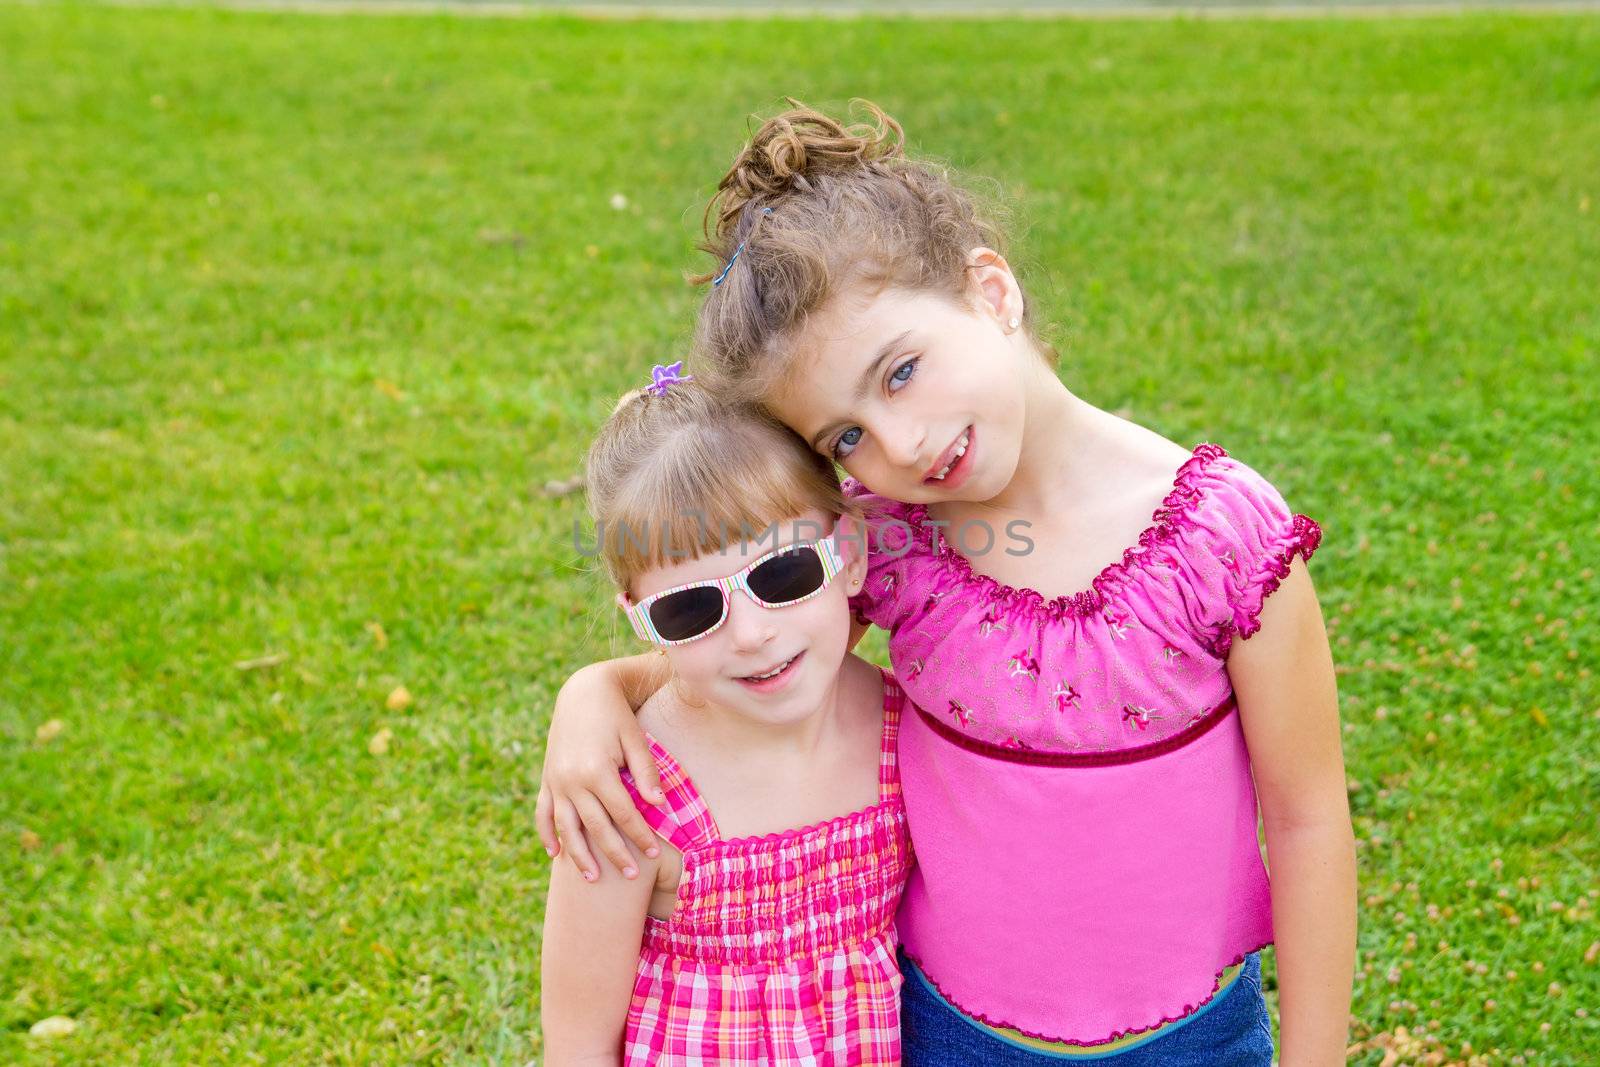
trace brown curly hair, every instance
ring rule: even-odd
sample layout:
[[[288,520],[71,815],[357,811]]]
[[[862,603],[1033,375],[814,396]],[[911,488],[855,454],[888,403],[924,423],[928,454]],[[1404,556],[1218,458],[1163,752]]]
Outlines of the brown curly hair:
[[[907,158],[901,124],[871,101],[853,100],[870,121],[847,125],[790,97],[790,109],[764,121],[721,180],[704,214],[705,251],[718,258],[717,269],[690,280],[698,284],[717,280],[702,306],[696,332],[698,367],[720,389],[750,401],[760,401],[782,380],[804,323],[845,286],[894,287],[941,293],[967,305],[973,296],[967,272],[969,252],[980,245],[1003,251],[1004,235],[942,165]],[[1043,358],[1054,361],[1054,350],[1039,345]]]

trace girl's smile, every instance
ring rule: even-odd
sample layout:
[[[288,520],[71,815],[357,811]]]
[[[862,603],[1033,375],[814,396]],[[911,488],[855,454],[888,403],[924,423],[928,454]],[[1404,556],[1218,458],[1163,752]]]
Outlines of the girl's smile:
[[[770,670],[736,678],[741,685],[752,692],[765,694],[778,691],[788,685],[799,671],[805,652],[801,651]]]
[[[956,441],[951,444],[940,457],[934,470],[924,477],[923,484],[933,487],[953,490],[960,487],[970,473],[976,461],[974,428],[969,425]]]

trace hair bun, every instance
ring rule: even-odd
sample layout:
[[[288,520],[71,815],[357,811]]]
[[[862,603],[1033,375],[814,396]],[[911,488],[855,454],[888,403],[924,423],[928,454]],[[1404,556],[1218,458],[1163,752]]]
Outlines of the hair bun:
[[[713,241],[731,242],[747,205],[756,201],[772,202],[792,191],[811,192],[817,182],[829,176],[904,157],[904,134],[898,122],[870,101],[854,100],[851,105],[865,112],[869,120],[847,125],[788,96],[789,109],[764,121],[736,158],[707,208],[707,237]]]

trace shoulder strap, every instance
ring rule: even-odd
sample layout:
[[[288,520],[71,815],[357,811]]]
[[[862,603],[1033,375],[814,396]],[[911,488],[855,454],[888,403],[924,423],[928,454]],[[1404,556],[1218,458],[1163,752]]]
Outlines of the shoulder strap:
[[[899,725],[906,698],[904,692],[891,672],[880,667],[884,688],[882,741],[880,751],[880,801],[900,795],[900,779],[897,754]]]
[[[652,737],[647,734],[647,740],[658,770],[666,797],[665,809],[644,800],[627,769],[621,770],[621,778],[640,813],[655,832],[683,853],[719,839],[720,833],[706,804],[676,759]]]

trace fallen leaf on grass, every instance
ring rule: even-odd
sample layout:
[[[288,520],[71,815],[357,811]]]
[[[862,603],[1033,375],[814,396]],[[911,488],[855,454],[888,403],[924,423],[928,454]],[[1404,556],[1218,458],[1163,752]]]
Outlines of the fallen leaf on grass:
[[[388,728],[382,728],[368,740],[367,749],[370,754],[376,756],[384,755],[388,753],[393,736],[393,732]]]
[[[524,234],[514,231],[489,228],[483,228],[478,231],[477,236],[481,242],[491,245],[509,245],[515,248],[519,249],[527,242]]]
[[[388,639],[383,626],[378,622],[374,621],[366,624],[366,629],[372,636],[377,649],[381,651],[387,648],[388,644]]]
[[[34,1023],[29,1030],[30,1035],[35,1037],[52,1038],[69,1035],[77,1029],[77,1023],[73,1019],[63,1016],[53,1016]]]
[[[1594,941],[1584,953],[1583,959],[1586,964],[1593,964],[1600,960],[1600,941]]]
[[[25,851],[36,851],[42,846],[42,840],[37,833],[26,829],[20,832],[20,846]]]
[[[1399,1064],[1443,1064],[1446,1058],[1439,1038],[1422,1032],[1412,1035],[1405,1026],[1399,1026],[1392,1032],[1379,1033],[1365,1040],[1349,1046],[1346,1051],[1347,1060],[1368,1051],[1382,1050],[1384,1054],[1379,1067],[1395,1067]]]
[[[401,685],[397,687],[388,694],[385,704],[389,711],[402,711],[408,708],[413,702],[413,698],[405,686]]]
[[[280,665],[288,660],[289,655],[281,653],[274,653],[251,659],[237,661],[232,665],[239,671],[249,671],[274,667]]]
[[[398,385],[393,382],[386,379],[377,379],[374,384],[377,389],[385,395],[394,400],[403,400],[405,395]]]
[[[46,744],[53,740],[61,734],[65,728],[65,723],[59,719],[51,719],[39,725],[35,733],[35,742],[41,744]]]

